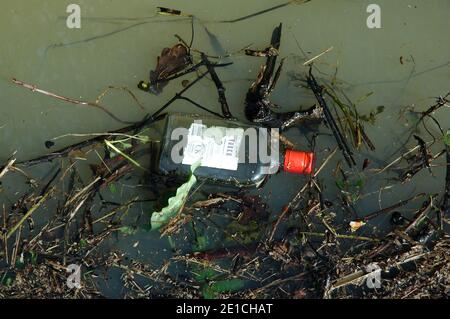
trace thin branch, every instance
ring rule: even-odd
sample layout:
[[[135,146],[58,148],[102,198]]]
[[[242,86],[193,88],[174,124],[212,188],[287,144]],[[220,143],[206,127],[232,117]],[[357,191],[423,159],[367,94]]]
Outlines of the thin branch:
[[[115,115],[105,107],[96,103],[90,102],[82,101],[75,99],[62,96],[39,88],[35,85],[29,84],[14,78],[13,77],[12,82],[17,85],[21,86],[32,91],[32,92],[36,92],[59,100],[78,105],[87,106],[97,108],[101,110],[107,114],[112,118],[117,121],[124,124],[135,124],[135,122],[131,122],[122,120]]]
[[[214,68],[214,64],[212,64],[204,53],[202,53],[201,56],[202,60],[207,68],[217,89],[217,90],[219,97],[219,102],[221,105],[222,113],[225,118],[232,118],[232,115],[229,109],[228,103],[226,99],[225,93],[225,89]]]
[[[322,108],[328,125],[332,131],[337,143],[343,154],[349,166],[356,165],[356,163],[353,157],[353,154],[337,124],[332,115],[326,102],[322,95],[322,88],[318,84],[316,80],[312,74],[312,68],[310,68],[309,73],[307,80],[308,85],[313,92],[319,104]]]
[[[10,238],[23,223],[41,206],[53,192],[56,189],[53,187],[47,191],[39,200],[36,204],[34,204],[14,227],[7,233],[6,238],[6,239]]]

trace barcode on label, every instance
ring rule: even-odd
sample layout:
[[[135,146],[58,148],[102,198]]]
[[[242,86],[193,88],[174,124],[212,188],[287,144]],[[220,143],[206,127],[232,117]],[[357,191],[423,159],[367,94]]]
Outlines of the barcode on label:
[[[235,138],[234,136],[230,138],[229,138],[226,145],[225,151],[225,155],[228,156],[234,156],[235,150]]]

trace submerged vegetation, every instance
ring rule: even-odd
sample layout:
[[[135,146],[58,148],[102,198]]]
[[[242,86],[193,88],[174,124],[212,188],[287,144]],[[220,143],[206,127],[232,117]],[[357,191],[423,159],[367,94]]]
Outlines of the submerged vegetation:
[[[132,123],[118,118],[99,102],[110,89],[118,89],[131,96],[138,106],[143,107],[129,88],[109,87],[93,102],[81,101],[55,94],[13,78],[13,83],[35,92],[73,104],[97,108],[127,126],[114,132],[80,135],[89,139],[59,150],[57,138],[44,142],[51,153],[34,159],[18,162],[14,153],[0,168],[0,193],[10,178],[21,178],[25,187],[0,206],[0,298],[95,298],[108,296],[103,287],[112,273],[120,272],[120,297],[131,298],[178,297],[191,298],[442,298],[448,293],[449,254],[450,129],[442,126],[436,113],[448,111],[450,94],[436,98],[435,103],[417,114],[418,119],[395,157],[375,162],[370,155],[376,149],[364,126],[376,124],[385,107],[376,105],[369,114],[360,114],[357,105],[373,93],[352,101],[333,76],[329,78],[318,71],[315,64],[328,50],[312,58],[305,58],[307,70],[291,76],[316,99],[314,105],[285,113],[274,110],[277,106],[268,99],[282,71],[283,59],[277,66],[282,30],[281,24],[273,30],[270,46],[259,50],[247,48],[234,54],[247,55],[249,59],[264,57],[266,61],[247,93],[245,103],[247,120],[269,127],[280,127],[283,133],[292,127],[310,124],[314,127],[308,134],[309,145],[321,159],[315,171],[280,211],[274,211],[261,195],[240,189],[218,189],[196,180],[194,164],[189,178],[157,175],[150,169],[148,158],[153,149],[148,133],[176,100],[188,101],[203,111],[222,118],[232,118],[219,70],[231,64],[193,48],[179,37],[179,43],[163,50],[149,79],[138,84],[139,89],[157,94],[174,79],[193,73],[197,76],[152,114],[147,114],[140,122]],[[446,171],[444,187],[439,194],[419,193],[373,212],[362,211],[358,205],[366,199],[366,186],[379,177],[396,184],[412,184],[417,173],[430,174],[443,167]],[[138,250],[142,244],[133,238],[144,232],[146,240],[162,240],[165,246],[156,260],[126,253],[112,243],[119,237]],[[209,75],[217,90],[216,112],[185,96],[189,89]],[[73,290],[67,287],[68,265],[81,265],[81,285]],[[169,8],[159,8],[158,15],[196,21],[193,15]],[[239,18],[219,23],[234,23],[287,5],[309,1],[290,1],[285,4]],[[317,139],[320,134],[332,137],[335,149],[320,148]],[[390,221],[383,231],[370,223],[384,216]],[[368,284],[375,274],[381,285],[375,289]],[[324,174],[332,177],[336,185],[324,185]],[[282,143],[288,147],[296,143],[281,135]],[[147,19],[134,24],[153,21]]]

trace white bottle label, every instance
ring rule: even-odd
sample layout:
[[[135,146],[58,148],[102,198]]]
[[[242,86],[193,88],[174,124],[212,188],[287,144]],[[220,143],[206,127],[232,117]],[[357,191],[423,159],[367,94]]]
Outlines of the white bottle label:
[[[184,147],[182,164],[191,165],[201,159],[201,166],[223,169],[237,171],[239,159],[239,149],[244,133],[243,128],[229,128],[217,126],[208,127],[205,125],[197,123],[192,123],[189,130],[186,147]]]

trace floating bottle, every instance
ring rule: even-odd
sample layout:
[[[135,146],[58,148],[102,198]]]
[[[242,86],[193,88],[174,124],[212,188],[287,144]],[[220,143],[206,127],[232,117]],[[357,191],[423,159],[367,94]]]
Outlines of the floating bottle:
[[[190,166],[199,161],[200,165],[195,172],[197,179],[220,184],[231,184],[239,187],[250,186],[257,186],[263,182],[268,175],[275,174],[282,168],[287,172],[301,174],[311,174],[313,170],[314,156],[313,152],[306,152],[291,150],[280,151],[278,129],[269,129],[232,120],[193,114],[174,113],[166,116],[161,142],[156,152],[152,152],[152,166],[154,170],[164,174],[190,175]]]

